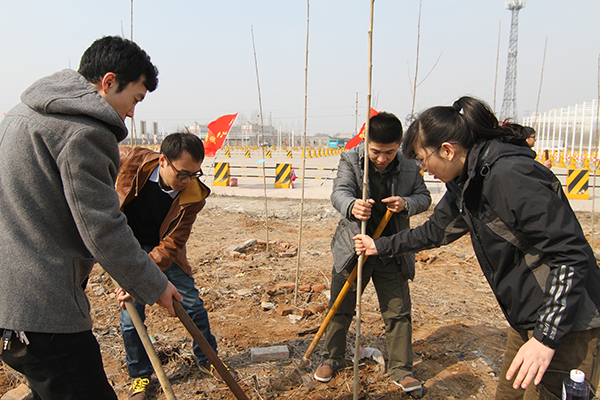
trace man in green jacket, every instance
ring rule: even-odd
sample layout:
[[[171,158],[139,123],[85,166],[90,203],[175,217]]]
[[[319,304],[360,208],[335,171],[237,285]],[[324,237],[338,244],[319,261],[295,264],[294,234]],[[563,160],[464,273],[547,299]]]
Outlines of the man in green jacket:
[[[428,209],[431,199],[418,166],[414,161],[405,159],[400,152],[402,137],[402,126],[397,117],[389,113],[383,112],[370,118],[368,155],[363,144],[342,154],[331,196],[332,204],[342,215],[332,241],[332,252],[334,259],[332,278],[330,308],[341,290],[357,260],[352,237],[360,232],[362,221],[367,221],[367,232],[373,234],[388,209],[393,215],[381,236],[388,236],[409,227],[409,217]],[[411,307],[408,280],[414,278],[415,270],[414,253],[397,259],[373,257],[367,260],[363,269],[363,290],[372,278],[377,294],[384,323],[389,355],[388,376],[406,392],[421,389],[421,383],[412,376],[412,344]],[[315,372],[314,378],[322,383],[331,380],[336,369],[343,367],[347,332],[353,317],[356,301],[356,282],[337,311],[327,329],[322,362]],[[362,188],[365,156],[369,158],[369,172],[368,201],[362,201]]]

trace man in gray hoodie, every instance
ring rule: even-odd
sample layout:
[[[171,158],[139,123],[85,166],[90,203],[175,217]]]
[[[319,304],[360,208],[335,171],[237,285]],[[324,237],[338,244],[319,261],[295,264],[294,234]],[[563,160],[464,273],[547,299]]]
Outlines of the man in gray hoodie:
[[[135,239],[120,208],[119,199],[114,189],[119,167],[118,143],[128,135],[124,119],[133,115],[136,104],[156,88],[158,71],[146,53],[133,42],[119,37],[105,37],[93,43],[82,56],[79,71],[63,70],[36,82],[21,95],[21,103],[8,112],[0,123],[0,283],[0,332],[2,338],[0,359],[26,377],[35,399],[118,399],[105,376],[98,344],[93,335],[89,303],[84,290],[95,260],[136,300],[149,304],[156,303],[166,308],[173,316],[172,297],[181,300],[181,296]]]

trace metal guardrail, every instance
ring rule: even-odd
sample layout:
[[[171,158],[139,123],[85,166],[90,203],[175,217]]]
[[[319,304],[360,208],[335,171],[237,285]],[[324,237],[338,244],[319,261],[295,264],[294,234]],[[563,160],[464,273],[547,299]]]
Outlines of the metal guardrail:
[[[334,171],[337,171],[337,166],[333,168],[308,167],[304,168],[300,167],[294,167],[294,170],[302,171],[303,169],[307,171],[329,171],[329,175],[324,177],[318,176],[306,176],[305,179],[326,180],[331,178],[330,174]],[[239,174],[235,174],[230,172],[229,177],[240,177],[263,178],[271,178],[275,179],[277,177],[274,175],[259,175]],[[263,166],[236,166],[230,164],[229,167],[230,171],[233,169],[258,169],[262,170]],[[201,166],[204,168],[210,168],[209,172],[205,176],[214,176],[214,164],[207,166]],[[264,165],[264,169],[274,170],[277,168],[274,166],[265,166]],[[302,176],[296,175],[296,178],[300,180],[304,178]],[[284,162],[279,164],[285,164]]]
[[[332,168],[310,167],[303,168],[307,171],[328,171],[328,176],[306,176],[305,179],[326,180],[333,179],[332,173],[337,171],[337,166]],[[270,178],[276,179],[276,175],[265,175],[257,174],[259,175],[241,174],[237,173],[237,174],[230,173],[230,177]],[[566,186],[567,174],[562,172],[555,172],[555,174],[559,179],[564,190],[566,190]],[[598,177],[595,187],[594,185],[593,172],[590,170],[589,188],[600,187],[600,173],[598,173]],[[229,164],[230,169],[263,169],[263,166],[246,166],[240,165],[238,166]],[[426,184],[444,184],[441,181],[433,179],[428,179],[428,176],[424,176],[424,180]],[[201,166],[204,168],[210,168],[210,172],[205,175],[207,176],[213,176],[212,170],[214,169],[214,164],[206,166]],[[264,169],[275,170],[276,166],[265,166]],[[303,167],[293,167],[297,171],[302,171]],[[303,176],[296,174],[297,179],[301,180]]]

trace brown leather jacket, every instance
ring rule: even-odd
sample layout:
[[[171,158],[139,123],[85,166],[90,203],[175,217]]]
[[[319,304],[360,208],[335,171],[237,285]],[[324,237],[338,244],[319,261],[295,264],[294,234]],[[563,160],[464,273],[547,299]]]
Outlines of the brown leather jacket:
[[[160,243],[149,254],[153,260],[164,272],[174,260],[186,273],[191,274],[191,267],[186,256],[186,243],[190,235],[197,213],[203,208],[211,189],[195,178],[178,195],[174,200],[171,207],[160,228]],[[158,164],[159,153],[151,150],[139,147],[135,148],[120,146],[121,165],[116,184],[116,189],[120,201],[121,209],[135,197],[143,187]]]

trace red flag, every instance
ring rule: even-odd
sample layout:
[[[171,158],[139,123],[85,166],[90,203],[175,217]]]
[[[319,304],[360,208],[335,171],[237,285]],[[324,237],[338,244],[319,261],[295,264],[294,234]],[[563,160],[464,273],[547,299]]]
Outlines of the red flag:
[[[206,157],[214,157],[217,151],[221,148],[226,137],[229,132],[234,121],[238,114],[225,115],[218,118],[214,121],[208,124],[208,131],[204,143]]]
[[[346,143],[345,148],[347,150],[351,149],[359,144],[364,138],[365,123],[363,123],[360,132]],[[370,118],[379,113],[379,112],[372,108],[370,108]]]

